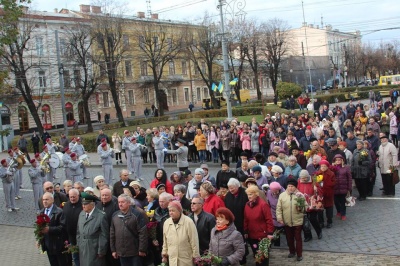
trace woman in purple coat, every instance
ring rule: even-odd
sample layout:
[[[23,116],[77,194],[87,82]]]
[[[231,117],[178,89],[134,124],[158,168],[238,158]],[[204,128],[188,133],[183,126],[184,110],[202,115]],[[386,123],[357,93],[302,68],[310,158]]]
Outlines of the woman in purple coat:
[[[351,174],[350,167],[344,164],[344,159],[342,155],[336,154],[333,159],[333,165],[336,169],[335,173],[336,177],[336,183],[334,189],[334,202],[337,212],[336,216],[342,220],[346,220],[346,207],[345,205],[346,201],[346,197],[350,195],[350,192],[352,188],[352,178]]]
[[[276,208],[278,201],[279,195],[286,190],[277,182],[273,182],[269,185],[269,189],[267,193],[267,199],[271,209],[271,212],[275,229],[279,229],[277,230],[284,228],[284,224],[282,224],[277,221],[276,214]],[[280,246],[280,238],[274,240],[274,246]]]

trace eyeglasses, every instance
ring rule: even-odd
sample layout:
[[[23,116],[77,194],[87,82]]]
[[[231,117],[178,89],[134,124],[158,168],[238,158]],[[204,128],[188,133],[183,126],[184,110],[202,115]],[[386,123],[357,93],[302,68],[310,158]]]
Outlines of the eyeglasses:
[[[54,189],[54,187],[52,186],[50,187],[45,188],[45,190]]]
[[[202,204],[200,203],[192,202],[191,205]]]

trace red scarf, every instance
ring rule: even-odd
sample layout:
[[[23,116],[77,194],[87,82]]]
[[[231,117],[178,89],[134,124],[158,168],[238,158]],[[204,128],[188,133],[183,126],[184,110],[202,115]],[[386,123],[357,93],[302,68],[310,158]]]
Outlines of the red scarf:
[[[228,227],[229,226],[225,225],[220,226],[216,225],[216,230],[218,231],[222,231],[228,228]]]

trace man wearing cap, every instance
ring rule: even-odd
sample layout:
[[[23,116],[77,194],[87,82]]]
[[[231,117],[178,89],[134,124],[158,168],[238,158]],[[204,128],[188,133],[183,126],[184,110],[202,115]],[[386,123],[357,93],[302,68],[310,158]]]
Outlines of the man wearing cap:
[[[109,226],[106,219],[106,215],[101,211],[95,207],[95,203],[98,199],[96,197],[83,192],[81,194],[83,211],[79,215],[77,231],[77,243],[79,250],[79,259],[82,266],[94,265],[105,266],[106,264],[105,257],[109,244]]]
[[[65,179],[68,180],[72,180],[71,172],[69,166],[70,162],[72,161],[70,156],[72,152],[71,151],[67,146],[64,150],[64,153],[62,157],[62,160],[65,173]]]
[[[154,131],[154,137],[153,135],[152,141],[154,145],[154,148],[157,160],[157,168],[160,169],[164,169],[164,164],[163,166],[164,160],[164,140],[161,136],[159,131],[157,130]]]
[[[14,210],[18,210],[20,209],[15,207],[15,202],[14,181],[13,183],[14,175],[14,168],[10,169],[10,171],[8,171],[8,163],[6,159],[2,159],[4,160],[1,160],[0,173],[0,177],[2,181],[3,185],[3,190],[5,197],[6,207],[9,213],[10,212]]]
[[[70,172],[71,178],[73,182],[82,181],[83,175],[82,177],[83,170],[82,172],[83,166],[83,164],[79,161],[76,153],[71,153],[70,156],[71,160],[68,165],[69,170]]]
[[[54,199],[52,193],[47,192],[42,196],[43,206],[43,210],[41,210],[41,213],[47,215],[50,219],[50,223],[43,228],[41,232],[44,235],[40,243],[43,252],[46,252],[51,266],[52,265],[67,266],[67,255],[63,253],[65,244],[64,242],[67,238],[65,232],[65,225],[61,221],[63,210],[54,204]]]
[[[183,171],[188,169],[189,165],[188,160],[188,148],[185,146],[186,142],[186,141],[178,137],[176,145],[178,146],[178,149],[174,150],[167,150],[166,153],[169,154],[176,154],[177,156],[177,166],[179,169],[179,171]]]
[[[119,259],[122,265],[142,265],[142,257],[146,256],[148,243],[147,225],[146,217],[137,209],[131,207],[131,198],[125,194],[121,194],[118,198],[118,202],[119,210],[115,212],[112,218],[110,229],[110,246],[113,258],[115,259]]]
[[[102,149],[102,144],[105,143],[106,143],[107,148],[110,148],[110,145],[107,144],[107,142],[106,138],[102,138],[100,141],[100,143],[97,147],[97,153],[99,154]]]
[[[34,198],[34,203],[37,215],[40,211],[39,200],[40,198],[43,194],[43,188],[42,186],[45,175],[44,171],[42,169],[35,159],[30,159],[31,166],[28,170],[28,172],[32,185],[33,192]]]
[[[221,170],[219,170],[216,176],[216,186],[218,190],[219,190],[222,184],[227,185],[228,182],[230,178],[236,178],[236,174],[234,171],[230,170],[229,165],[230,167],[229,161],[227,161],[223,160],[221,163]]]
[[[334,159],[333,159],[335,155],[340,154],[344,159],[344,163],[347,164],[346,156],[344,152],[342,150],[338,149],[338,144],[336,139],[330,138],[327,141],[328,144],[330,148],[327,152],[327,159],[330,164],[332,164],[334,161]]]
[[[71,150],[72,152],[76,154],[77,158],[80,159],[78,158],[86,153],[84,146],[81,143],[81,138],[79,137],[77,138],[76,139],[77,142]],[[85,165],[83,163],[82,166],[82,170],[83,178],[85,179],[89,178],[87,176],[87,169]]]
[[[113,166],[114,150],[110,148],[109,147],[105,141],[100,144],[101,148],[101,150],[97,153],[100,155],[103,173],[103,175],[105,179],[106,184],[111,185],[112,181],[113,173]]]
[[[397,170],[399,165],[398,158],[398,152],[397,148],[393,144],[389,142],[386,134],[380,132],[380,138],[381,144],[378,149],[379,161],[379,168],[381,172],[383,187],[383,195],[391,197],[395,196],[395,184],[393,184],[393,172],[391,167]]]
[[[126,151],[125,152],[127,163],[127,167],[129,174],[132,174],[133,168],[132,162],[131,151],[129,150],[129,146],[131,143],[131,139],[130,132],[127,130],[125,130],[124,133],[125,136],[122,141],[122,149]]]
[[[141,148],[141,144],[138,144],[137,141],[136,137],[132,137],[131,140],[131,142],[128,147],[131,153],[132,165],[133,168],[134,180],[137,180],[142,181],[142,166],[141,151],[140,146]]]

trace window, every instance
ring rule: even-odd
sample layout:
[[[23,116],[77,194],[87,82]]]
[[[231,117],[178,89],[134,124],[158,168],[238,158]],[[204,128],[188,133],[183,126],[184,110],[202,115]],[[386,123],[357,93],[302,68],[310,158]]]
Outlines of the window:
[[[159,38],[157,37],[153,37],[154,50],[156,51],[159,50]]]
[[[195,75],[199,75],[199,70],[196,64],[194,67],[194,73]]]
[[[60,55],[63,56],[67,55],[67,43],[66,39],[62,38],[59,39],[60,49]]]
[[[125,68],[126,76],[128,77],[132,77],[132,67],[131,62],[130,60],[126,60],[125,63]]]
[[[42,56],[44,55],[44,51],[43,38],[41,37],[36,37],[36,46],[37,56]]]
[[[129,105],[133,105],[135,104],[134,99],[134,92],[133,90],[129,90],[128,93],[128,101]]]
[[[186,61],[182,61],[182,75],[187,75],[187,65]]]
[[[172,42],[172,38],[168,38],[167,41],[168,47],[168,51],[172,51],[172,47],[173,43]]]
[[[149,96],[149,92],[148,88],[145,88],[144,91],[144,101],[145,103],[149,103],[150,101]]]
[[[145,47],[145,43],[144,36],[139,36],[139,44],[140,48],[144,49]]]
[[[196,89],[196,99],[197,101],[201,101],[202,97],[201,96],[201,89],[202,88],[198,87]]]
[[[71,79],[70,75],[69,70],[65,70],[64,69],[63,74],[64,87],[67,88],[71,87]]]
[[[105,77],[106,76],[106,72],[107,70],[106,65],[104,61],[100,61],[102,62],[99,62],[99,66],[100,74],[101,77]]]
[[[98,48],[102,48],[103,47],[104,39],[103,35],[100,33],[98,33],[96,38],[97,40],[97,46]]]
[[[109,99],[108,94],[108,92],[104,92],[102,93],[103,97],[103,107],[110,107]]]
[[[140,65],[141,67],[141,76],[147,76],[148,74],[148,70],[147,63],[146,61],[142,61]]]
[[[189,100],[189,88],[184,88],[184,97],[186,102],[190,101]]]
[[[174,61],[171,60],[169,63],[169,75],[175,75],[175,68]]]
[[[81,84],[81,75],[80,70],[74,70],[74,78],[75,88],[79,88]]]
[[[201,71],[203,74],[203,75],[207,74],[206,62],[205,64],[204,60],[202,63],[201,61]]]
[[[123,44],[124,48],[128,48],[129,46],[129,36],[127,35],[123,35]]]
[[[39,71],[39,86],[40,88],[44,88],[48,87],[46,85],[46,80],[45,71]]]
[[[204,89],[203,87],[203,98],[210,98],[209,94],[209,90],[206,86]]]
[[[172,89],[171,91],[172,97],[172,101],[173,103],[177,103],[177,90],[176,89]]]

